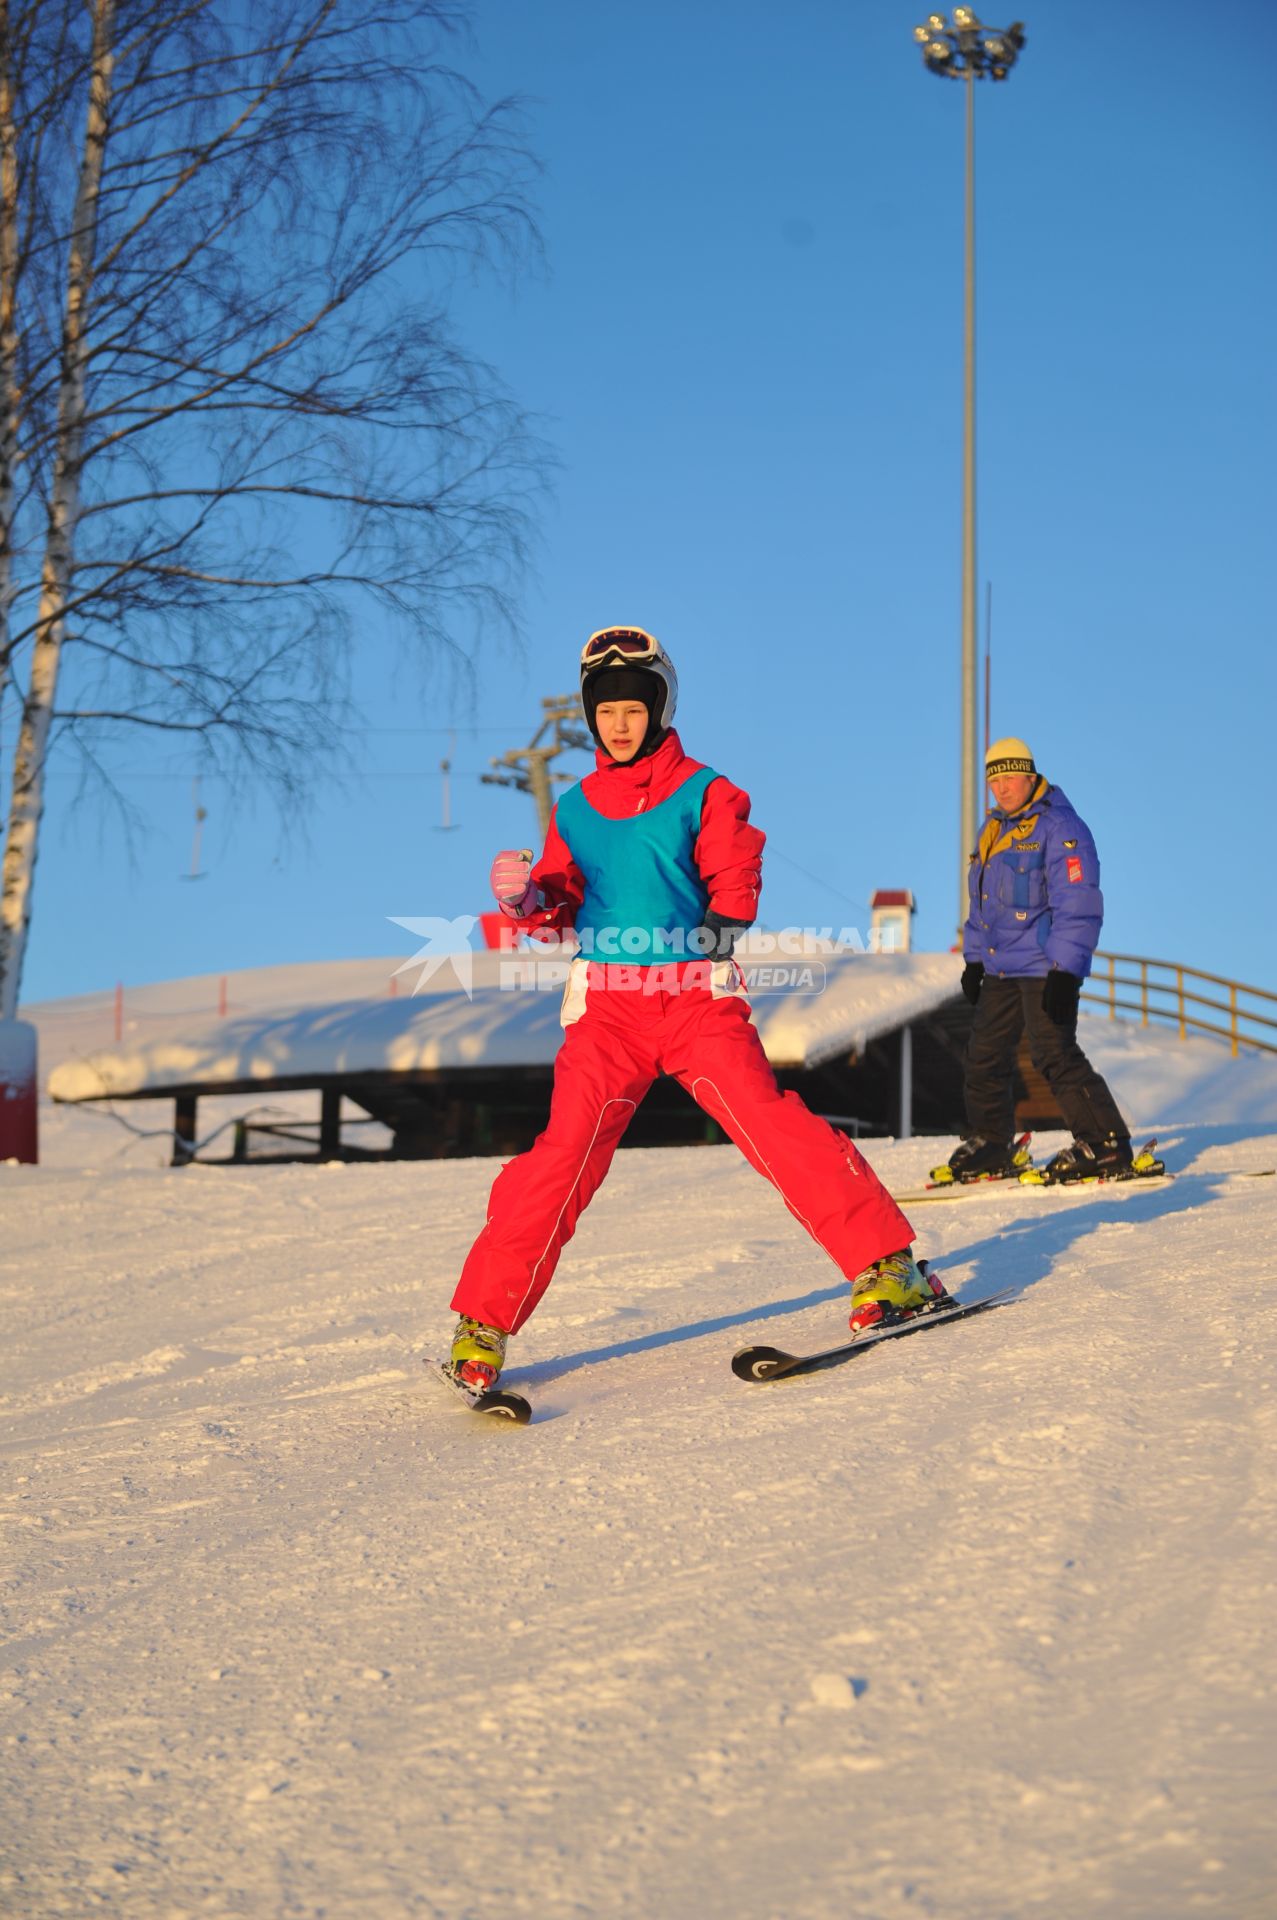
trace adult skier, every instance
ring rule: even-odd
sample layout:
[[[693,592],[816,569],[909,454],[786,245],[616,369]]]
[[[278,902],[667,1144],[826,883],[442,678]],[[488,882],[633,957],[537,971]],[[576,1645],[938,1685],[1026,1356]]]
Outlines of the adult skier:
[[[504,851],[493,862],[490,881],[501,910],[525,933],[550,938],[572,929],[581,949],[572,960],[561,1015],[565,1036],[557,1056],[548,1125],[529,1150],[503,1167],[492,1188],[486,1222],[464,1265],[451,1306],[460,1314],[448,1362],[455,1378],[472,1389],[489,1390],[501,1372],[508,1335],[521,1329],[544,1293],[580,1215],[599,1186],[628,1123],[658,1074],[674,1076],[778,1191],[791,1213],[852,1281],[850,1325],[854,1331],[906,1317],[949,1296],[912,1260],[910,1224],[852,1143],[777,1084],[751,1020],[743,976],[732,954],[733,940],[756,917],[764,835],[750,823],[748,794],[686,753],[673,726],[678,689],[674,667],[660,642],[639,627],[610,627],[592,634],[580,656],[581,703],[597,747],[594,772],[560,796],[537,864],[528,852]]]
[[[962,990],[975,1009],[965,1071],[966,1134],[947,1164],[955,1178],[1000,1177],[1018,1171],[1014,1158],[1014,1071],[1020,1036],[1027,1026],[1030,1051],[1075,1138],[1043,1170],[1049,1183],[1123,1174],[1133,1166],[1129,1131],[1109,1089],[1076,1041],[1080,989],[1090,970],[1103,919],[1099,863],[1092,834],[1061,790],[1040,774],[1024,740],[1007,736],[988,747],[985,770],[993,802],[969,861],[969,915],[964,926]]]

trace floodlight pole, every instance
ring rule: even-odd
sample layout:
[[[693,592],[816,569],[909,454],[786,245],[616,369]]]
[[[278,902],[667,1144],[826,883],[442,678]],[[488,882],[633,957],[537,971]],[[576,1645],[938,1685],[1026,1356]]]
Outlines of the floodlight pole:
[[[1022,22],[1005,29],[986,30],[970,7],[954,7],[952,26],[941,13],[933,13],[913,31],[925,64],[934,73],[963,80],[966,87],[964,282],[964,370],[959,824],[959,938],[968,913],[967,869],[969,856],[975,846],[983,779],[979,762],[977,685],[978,669],[976,549],[975,288],[975,82],[981,78],[1005,81],[1026,41]]]
[[[982,788],[977,767],[977,622],[975,343],[975,66],[968,61],[966,69],[964,361],[963,503],[962,568],[959,904],[958,930],[960,939],[968,911],[968,860],[976,843],[977,811]]]

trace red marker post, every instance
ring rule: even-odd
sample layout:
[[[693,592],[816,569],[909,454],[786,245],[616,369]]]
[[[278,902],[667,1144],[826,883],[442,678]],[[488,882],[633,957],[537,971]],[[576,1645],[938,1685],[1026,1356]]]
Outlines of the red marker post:
[[[15,1160],[24,1164],[38,1164],[37,1031],[31,1023],[15,1020],[0,1020],[0,1161]]]

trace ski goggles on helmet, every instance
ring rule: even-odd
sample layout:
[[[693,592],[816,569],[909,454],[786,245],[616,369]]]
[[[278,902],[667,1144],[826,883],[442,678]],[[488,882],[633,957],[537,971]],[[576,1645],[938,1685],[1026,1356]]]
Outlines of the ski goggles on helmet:
[[[590,636],[582,650],[581,661],[583,669],[596,669],[606,664],[648,665],[664,657],[660,644],[652,635],[641,629],[628,627],[612,627],[599,630]]]
[[[635,627],[609,627],[593,632],[582,651],[580,670],[581,699],[591,730],[594,723],[591,690],[597,687],[597,675],[604,668],[630,667],[647,672],[663,683],[664,693],[658,710],[653,716],[657,728],[663,732],[672,726],[677,705],[678,683],[673,663],[658,640],[645,630]]]

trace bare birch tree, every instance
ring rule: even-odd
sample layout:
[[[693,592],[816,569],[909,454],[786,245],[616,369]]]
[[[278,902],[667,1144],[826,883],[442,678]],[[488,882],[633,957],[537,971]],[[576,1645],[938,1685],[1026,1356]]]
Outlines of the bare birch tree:
[[[530,236],[526,159],[509,103],[486,109],[439,55],[460,18],[445,0],[74,0],[0,1],[0,629],[0,660],[21,703],[0,897],[0,1019],[16,1009],[52,741],[92,742],[128,726],[189,734],[208,766],[252,771],[285,792],[302,781],[331,737],[345,656],[360,621],[375,618],[433,649],[459,649],[458,615],[501,609],[520,557],[536,457],[517,410],[449,334],[448,290],[460,268],[518,250]]]

